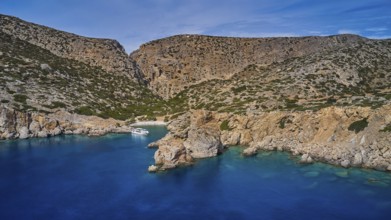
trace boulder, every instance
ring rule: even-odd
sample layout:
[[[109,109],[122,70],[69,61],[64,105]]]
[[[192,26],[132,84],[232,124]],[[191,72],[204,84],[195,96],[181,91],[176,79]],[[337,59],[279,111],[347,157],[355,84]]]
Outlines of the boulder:
[[[45,123],[43,127],[47,129],[48,131],[53,130],[58,126],[58,121],[56,120],[49,120],[49,121]]]
[[[350,165],[350,161],[348,160],[344,160],[341,162],[341,166],[346,168],[347,167]]]
[[[148,148],[157,148],[159,146],[158,142],[153,142],[149,144],[148,143]]]
[[[361,153],[356,153],[354,157],[352,165],[353,164],[354,166],[358,166],[362,164],[362,157]]]
[[[242,154],[244,155],[242,156],[252,156],[256,154],[257,154],[258,149],[255,147],[249,147],[245,149],[244,149]]]
[[[107,130],[103,129],[91,129],[90,131],[89,129],[88,136],[101,136],[107,134]]]
[[[312,157],[308,154],[303,154],[301,157],[300,162],[303,163],[312,163],[313,161]]]
[[[32,132],[30,133],[37,134],[41,129],[39,122],[35,121],[32,121],[29,126],[29,130]]]
[[[37,134],[37,137],[42,137],[40,138],[47,137],[48,137],[48,134],[46,130],[41,130],[43,131],[39,131]]]
[[[16,136],[16,132],[13,132],[5,131],[1,136],[2,139],[14,139]]]
[[[199,128],[194,128],[189,131],[187,140],[183,144],[186,149],[187,154],[194,158],[202,158],[213,157],[217,155],[222,152],[223,146],[220,140],[220,135],[219,131],[211,129]]]
[[[62,134],[62,129],[61,128],[57,126],[56,128],[51,131],[51,135],[54,136],[56,136]]]
[[[19,133],[19,138],[22,139],[26,139],[30,137],[29,133],[29,129],[28,128],[24,126],[25,127],[20,128]]]
[[[77,128],[75,131],[74,129],[72,133],[75,134],[82,134],[87,132],[82,128]]]
[[[239,132],[235,132],[223,131],[221,137],[221,141],[223,145],[239,145],[241,136],[241,133]]]
[[[186,151],[183,145],[183,141],[174,139],[170,141],[165,143],[160,144],[158,150],[154,153],[155,164],[160,165],[162,165],[162,169],[168,169],[173,168],[180,164],[187,163],[188,159],[186,156]]]

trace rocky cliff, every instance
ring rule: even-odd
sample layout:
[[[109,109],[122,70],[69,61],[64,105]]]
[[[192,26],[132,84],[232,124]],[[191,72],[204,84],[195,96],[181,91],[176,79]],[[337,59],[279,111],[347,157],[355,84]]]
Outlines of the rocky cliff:
[[[104,119],[94,116],[85,116],[62,111],[51,114],[21,112],[10,108],[0,107],[0,139],[23,139],[35,137],[45,137],[54,136],[62,134],[84,134],[92,136],[102,135],[107,133],[114,132],[116,133],[129,132],[131,128],[122,121],[111,119]]]
[[[131,58],[135,60],[144,76],[149,83],[149,88],[157,94],[167,99],[180,92],[191,85],[214,79],[228,79],[249,65],[254,64],[266,66],[275,62],[280,62],[292,58],[307,56],[316,53],[323,53],[327,51],[332,51],[342,47],[348,48],[367,41],[367,39],[353,35],[342,35],[326,37],[276,38],[242,38],[220,37],[193,35],[179,35],[150,42],[143,45],[137,50],[131,54]]]
[[[24,21],[15,17],[0,15],[0,31],[7,34],[47,50],[53,54],[60,57],[79,61],[94,67],[99,67],[108,72],[114,74],[127,76],[135,81],[139,78],[138,73],[134,67],[134,62],[129,58],[124,49],[116,40],[91,38],[84,37],[43,26]]]
[[[273,111],[250,115],[237,115],[226,113],[220,113],[198,110],[182,115],[168,125],[169,133],[162,139],[149,146],[154,147],[159,146],[154,156],[155,164],[153,171],[169,169],[194,162],[194,159],[216,156],[224,152],[224,148],[234,145],[240,145],[245,147],[243,155],[250,156],[262,150],[282,150],[291,152],[295,155],[301,155],[301,161],[305,163],[316,161],[321,161],[346,167],[354,166],[359,167],[373,168],[381,170],[391,170],[391,106],[387,105],[377,109],[358,107],[328,107],[316,112],[311,111],[299,112]]]

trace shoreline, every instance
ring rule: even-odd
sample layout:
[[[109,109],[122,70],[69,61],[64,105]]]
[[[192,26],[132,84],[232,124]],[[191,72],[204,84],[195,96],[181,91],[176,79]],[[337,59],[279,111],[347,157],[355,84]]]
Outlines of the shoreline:
[[[137,122],[130,124],[130,126],[166,126],[167,124],[167,122],[161,121],[141,121]]]

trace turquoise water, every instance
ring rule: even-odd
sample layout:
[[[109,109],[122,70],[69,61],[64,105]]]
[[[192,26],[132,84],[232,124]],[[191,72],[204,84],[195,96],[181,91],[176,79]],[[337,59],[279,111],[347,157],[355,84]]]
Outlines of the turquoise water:
[[[156,174],[149,174],[146,169],[153,161],[154,149],[145,148],[147,144],[162,137],[167,132],[163,127],[149,127],[151,134],[147,137],[137,137],[125,134],[113,134],[102,137],[62,136],[45,139],[36,139],[0,142],[0,219],[182,219],[355,219],[391,219],[391,175],[383,172],[359,169],[345,169],[323,164],[302,165],[288,154],[279,152],[266,152],[250,158],[244,158],[240,155],[241,149],[235,146],[219,157],[199,161],[193,166]]]

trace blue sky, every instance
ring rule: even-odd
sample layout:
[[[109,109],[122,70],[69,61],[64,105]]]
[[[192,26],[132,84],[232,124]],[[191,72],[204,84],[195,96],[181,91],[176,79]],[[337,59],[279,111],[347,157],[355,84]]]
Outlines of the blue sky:
[[[143,43],[160,38],[178,34],[200,34],[224,36],[253,37],[288,36],[327,35],[346,33],[357,34],[371,38],[391,38],[391,0],[234,0],[97,0],[0,0],[0,13],[19,17],[25,20],[85,36],[116,39],[130,52],[136,49]]]

